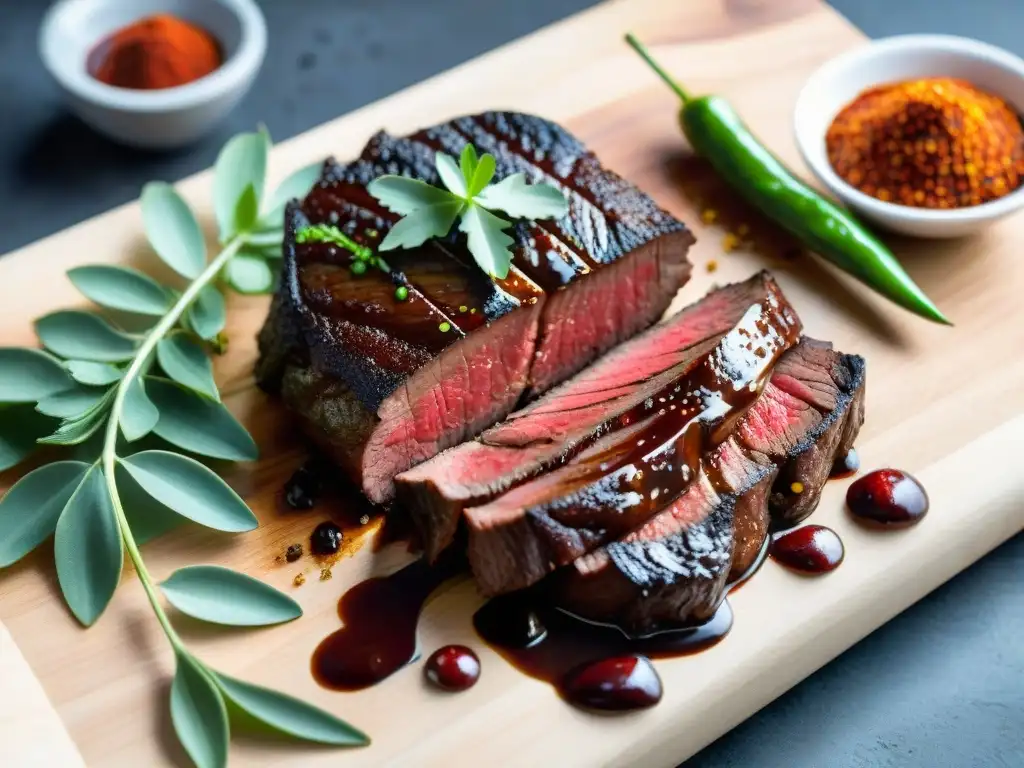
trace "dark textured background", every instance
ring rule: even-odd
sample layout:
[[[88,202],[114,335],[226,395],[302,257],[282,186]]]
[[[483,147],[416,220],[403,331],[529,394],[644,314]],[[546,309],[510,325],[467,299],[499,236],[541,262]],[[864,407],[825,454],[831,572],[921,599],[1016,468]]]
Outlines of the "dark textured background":
[[[136,197],[142,183],[153,178],[175,180],[210,165],[224,138],[264,120],[277,140],[284,139],[443,70],[592,4],[583,0],[262,0],[271,33],[267,59],[255,87],[221,131],[186,152],[158,157],[119,149],[94,136],[63,113],[56,87],[47,79],[36,54],[36,31],[47,3],[40,0],[0,0],[0,254]],[[1024,754],[1024,534],[1018,536],[881,629],[685,764],[685,768],[904,768],[1022,768]],[[837,0],[832,4],[870,36],[915,32],[947,32],[978,37],[1024,54],[1024,2],[1013,0]]]

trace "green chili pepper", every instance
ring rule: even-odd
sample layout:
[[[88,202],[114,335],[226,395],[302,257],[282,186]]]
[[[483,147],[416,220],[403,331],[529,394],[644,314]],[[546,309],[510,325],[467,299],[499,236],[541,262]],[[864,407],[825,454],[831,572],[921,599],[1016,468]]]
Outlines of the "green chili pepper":
[[[683,131],[696,152],[705,157],[722,177],[749,202],[821,256],[908,310],[935,322],[952,325],[906,273],[890,250],[848,213],[818,193],[791,173],[749,130],[735,111],[724,99],[714,96],[692,98],[656,63],[642,44],[630,34],[625,39],[682,100],[679,119]]]

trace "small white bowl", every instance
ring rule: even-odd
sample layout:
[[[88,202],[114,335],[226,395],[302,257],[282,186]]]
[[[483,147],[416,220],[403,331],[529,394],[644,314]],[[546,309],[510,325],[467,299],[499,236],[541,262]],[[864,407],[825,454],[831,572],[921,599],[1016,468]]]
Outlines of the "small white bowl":
[[[966,38],[940,35],[906,35],[879,40],[829,61],[811,76],[798,96],[794,116],[796,140],[803,159],[824,186],[862,218],[886,229],[914,236],[930,238],[956,237],[974,232],[1024,206],[1024,187],[997,200],[976,206],[949,210],[924,209],[884,202],[857,190],[839,177],[828,161],[825,142],[826,131],[837,113],[865,89],[881,84],[928,77],[952,77],[965,79],[979,88],[1002,98],[1019,114],[1024,114],[1024,60],[1000,48]]]
[[[267,35],[265,19],[254,0],[60,0],[47,11],[39,34],[39,51],[45,66],[63,89],[74,112],[89,126],[123,144],[150,149],[168,149],[193,142],[221,121],[250,88],[265,56]],[[117,88],[100,82],[88,74],[85,60],[94,46],[112,32],[142,18],[158,13],[170,13],[196,24],[211,33],[223,48],[224,64],[210,75],[179,87],[149,91]]]

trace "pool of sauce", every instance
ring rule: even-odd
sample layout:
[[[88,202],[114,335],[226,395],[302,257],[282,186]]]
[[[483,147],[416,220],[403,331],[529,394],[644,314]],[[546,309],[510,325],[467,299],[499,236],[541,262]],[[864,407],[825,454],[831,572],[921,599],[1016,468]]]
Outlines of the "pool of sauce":
[[[876,470],[862,477],[850,485],[846,498],[847,505],[854,518],[861,524],[876,528],[905,528],[919,523],[929,511],[929,501],[925,489],[914,477],[902,471],[888,468]]]
[[[835,479],[847,478],[855,474],[860,468],[860,458],[855,449],[852,448],[841,456],[837,457],[832,467],[830,474],[830,478]]]
[[[773,535],[769,550],[772,559],[793,570],[807,574],[822,574],[836,569],[844,559],[845,551],[842,541],[836,532],[827,527],[819,525],[806,525],[795,529]]]

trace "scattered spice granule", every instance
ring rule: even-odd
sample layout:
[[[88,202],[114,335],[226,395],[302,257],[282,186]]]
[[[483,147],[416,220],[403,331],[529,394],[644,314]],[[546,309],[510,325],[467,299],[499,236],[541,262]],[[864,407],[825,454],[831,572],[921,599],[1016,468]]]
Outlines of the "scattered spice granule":
[[[700,215],[701,219],[703,223],[709,225],[714,223],[717,219],[718,214],[715,209],[708,208],[703,210]]]
[[[740,244],[740,239],[736,234],[729,232],[723,237],[722,244],[723,250],[727,253],[736,250]]]
[[[293,580],[293,585],[296,587],[300,587],[306,583],[306,577],[304,573],[298,573]]]
[[[322,582],[327,581],[332,579],[333,575],[332,570],[330,566],[326,566],[321,569],[319,579]]]
[[[718,264],[716,260],[712,259],[707,262],[706,267],[708,273],[712,273],[717,270]]]
[[[475,308],[471,308],[470,310],[470,314],[475,314],[477,311],[477,309]]]
[[[285,560],[290,563],[297,561],[303,554],[303,545],[298,543],[289,545],[285,553]]]
[[[799,482],[793,482],[790,487],[792,492],[796,494],[802,493],[804,489],[804,485]]]
[[[361,525],[366,525],[368,524],[370,520],[370,516],[367,514],[363,514],[359,519],[360,526]]]

